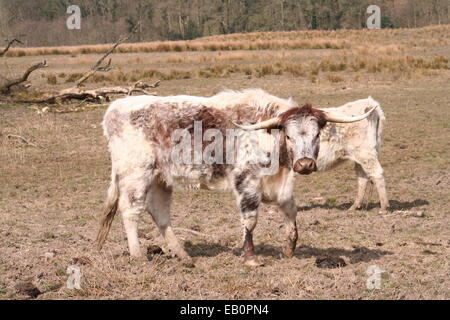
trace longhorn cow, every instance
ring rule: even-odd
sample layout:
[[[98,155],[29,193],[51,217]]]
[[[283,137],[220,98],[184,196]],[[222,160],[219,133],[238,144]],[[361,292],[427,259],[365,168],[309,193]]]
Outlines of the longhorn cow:
[[[256,266],[260,264],[254,252],[252,235],[257,222],[258,210],[262,201],[277,203],[286,220],[287,238],[283,252],[288,258],[293,256],[298,236],[296,222],[297,207],[293,198],[293,182],[296,174],[308,174],[318,169],[316,161],[319,151],[319,134],[326,123],[349,123],[364,120],[374,109],[353,117],[338,115],[332,111],[316,109],[309,105],[299,106],[293,101],[278,98],[258,89],[252,89],[239,92],[227,91],[211,97],[176,96],[162,97],[139,96],[120,99],[112,103],[106,111],[103,123],[104,133],[107,139],[112,162],[111,181],[97,239],[100,250],[104,243],[116,212],[121,211],[131,257],[141,257],[142,253],[138,238],[138,220],[141,213],[146,212],[150,214],[161,232],[171,252],[191,265],[191,259],[176,238],[170,223],[170,205],[173,188],[194,184],[206,189],[230,189],[234,192],[241,217],[244,234],[243,253],[245,265]],[[253,134],[252,139],[263,143],[256,145],[245,142],[239,146],[240,161],[195,162],[196,157],[222,138],[226,140],[223,144],[230,147],[229,130],[237,130]],[[206,130],[215,130],[212,135],[215,139],[209,143],[201,140],[200,151],[195,136],[198,123]],[[254,154],[263,154],[279,164],[269,173],[267,159],[254,163]],[[177,154],[181,137],[188,139],[182,161],[172,155]],[[216,156],[222,152],[234,155],[236,150],[216,148],[216,143],[213,149]],[[185,158],[193,155],[194,162],[184,162]]]

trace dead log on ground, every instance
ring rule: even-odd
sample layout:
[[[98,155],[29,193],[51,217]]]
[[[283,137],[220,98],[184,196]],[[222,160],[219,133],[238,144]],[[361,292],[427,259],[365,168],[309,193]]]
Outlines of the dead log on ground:
[[[84,102],[92,102],[96,103],[101,102],[109,102],[110,100],[109,95],[130,95],[136,92],[146,95],[156,95],[156,92],[150,92],[145,89],[151,88],[155,88],[159,86],[160,81],[158,81],[153,84],[147,84],[141,81],[137,81],[132,87],[105,87],[94,89],[84,89],[75,87],[62,90],[59,93],[45,96],[41,99],[33,100],[21,100],[15,102],[22,103],[35,103],[56,104],[60,104],[72,100],[81,100]]]

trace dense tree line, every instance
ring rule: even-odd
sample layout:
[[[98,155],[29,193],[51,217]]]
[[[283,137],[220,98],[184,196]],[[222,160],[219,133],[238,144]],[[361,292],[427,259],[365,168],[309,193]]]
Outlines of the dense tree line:
[[[134,41],[191,39],[203,36],[256,31],[302,30],[313,29],[329,30],[345,28],[357,29],[364,27],[368,16],[366,11],[369,4],[376,4],[381,7],[383,27],[395,28],[402,27],[410,28],[433,24],[450,24],[450,0],[270,0],[101,0],[0,0],[0,37],[6,38],[21,37],[28,46],[101,43],[114,41],[122,34],[133,28],[138,21],[142,21]],[[66,12],[68,5],[79,4],[82,14],[82,23],[81,30],[68,30],[65,23],[68,16]]]

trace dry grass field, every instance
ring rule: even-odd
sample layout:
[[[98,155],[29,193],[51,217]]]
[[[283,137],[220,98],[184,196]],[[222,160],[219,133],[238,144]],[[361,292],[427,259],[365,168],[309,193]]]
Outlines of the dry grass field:
[[[156,48],[159,44],[124,45],[122,52],[112,55],[114,69],[108,73],[99,73],[87,83],[88,87],[130,83],[140,79],[163,79],[158,95],[212,95],[224,89],[262,88],[281,97],[292,97],[300,103],[309,102],[318,107],[336,106],[371,95],[381,103],[387,119],[383,139],[381,159],[385,172],[391,211],[386,214],[378,213],[376,191],[368,199],[367,210],[347,212],[356,193],[356,178],[351,165],[345,164],[331,171],[298,178],[295,191],[298,207],[299,245],[292,259],[280,258],[281,248],[284,240],[283,219],[274,206],[263,206],[255,233],[256,251],[266,265],[253,270],[243,266],[241,258],[241,225],[232,194],[203,191],[175,192],[172,214],[175,231],[195,260],[195,268],[187,268],[166,254],[149,256],[149,261],[134,261],[128,256],[125,235],[119,216],[115,221],[104,250],[99,253],[94,248],[97,223],[109,182],[110,162],[100,123],[105,109],[68,113],[37,113],[36,109],[44,106],[0,104],[0,299],[29,299],[16,285],[31,282],[42,292],[36,299],[397,299],[449,299],[450,219],[450,26],[409,30],[304,32],[233,35],[194,40],[195,50],[182,47],[192,43],[162,43],[174,49],[124,50],[128,48]],[[0,58],[0,76],[13,77],[32,64],[46,59],[50,67],[32,74],[30,81],[37,97],[40,92],[68,87],[97,60],[101,51],[84,51],[81,47],[58,53],[58,48],[36,49],[14,49],[9,56]],[[142,214],[139,239],[144,246],[165,246],[149,215]],[[67,290],[65,269],[72,264],[80,265],[82,273],[82,290]],[[380,289],[366,289],[367,267],[374,264],[387,272]],[[343,258],[347,265],[332,269],[322,269],[315,265],[316,258],[324,256]],[[7,135],[18,135],[28,139],[29,144]],[[207,43],[217,45],[215,49],[207,48]]]

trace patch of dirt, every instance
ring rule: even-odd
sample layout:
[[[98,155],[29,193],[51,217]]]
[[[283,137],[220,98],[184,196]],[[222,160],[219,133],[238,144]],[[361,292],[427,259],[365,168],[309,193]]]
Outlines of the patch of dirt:
[[[31,297],[32,298],[37,298],[42,292],[32,283],[29,282],[25,283],[20,283],[15,286],[15,288],[19,294]]]
[[[156,245],[149,245],[147,248],[147,255],[151,256],[156,255],[162,255],[163,253],[163,252],[162,248]]]
[[[335,268],[344,267],[347,265],[345,261],[342,258],[338,257],[332,257],[322,256],[317,258],[316,257],[315,265],[320,268],[326,268],[331,269]]]

